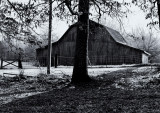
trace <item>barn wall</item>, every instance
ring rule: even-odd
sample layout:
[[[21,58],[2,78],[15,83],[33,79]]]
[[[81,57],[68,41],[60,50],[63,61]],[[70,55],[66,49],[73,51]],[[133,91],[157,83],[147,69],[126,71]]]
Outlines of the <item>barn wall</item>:
[[[148,55],[147,55],[144,53],[142,53],[142,63],[145,64],[149,63],[148,59]]]
[[[66,33],[64,38],[62,39],[57,43],[52,46],[52,56],[55,56],[56,53],[58,56],[58,64],[61,65],[73,65],[74,59],[73,61],[75,50],[75,44],[77,31],[76,27],[74,27],[67,33]],[[52,64],[53,66],[54,64],[54,60],[51,61],[53,61]]]
[[[110,34],[106,30],[104,27],[96,27],[96,28],[90,35],[88,47],[89,53],[88,51],[90,61],[92,65],[105,65],[107,63],[111,63],[112,61],[113,50],[112,50],[114,46],[116,43],[112,38]]]
[[[117,44],[116,48],[117,46],[117,51],[116,50],[115,55],[117,53],[117,56],[120,56],[115,58],[117,58],[117,61],[119,61],[119,63],[124,64],[137,64],[142,63],[142,55],[141,57],[142,52],[139,50],[135,49],[131,47],[126,46],[121,44]]]
[[[73,65],[74,60],[73,60],[75,49],[75,43],[77,30],[76,27],[72,27],[69,31],[70,32],[66,32],[65,34],[59,41],[52,44],[52,61],[51,63],[53,67],[54,63],[54,58],[57,53],[58,57],[58,64],[61,65]],[[37,49],[36,54],[37,54],[37,58],[42,66],[44,65],[45,67],[47,64],[47,53],[48,51],[46,46],[45,48],[39,49]]]

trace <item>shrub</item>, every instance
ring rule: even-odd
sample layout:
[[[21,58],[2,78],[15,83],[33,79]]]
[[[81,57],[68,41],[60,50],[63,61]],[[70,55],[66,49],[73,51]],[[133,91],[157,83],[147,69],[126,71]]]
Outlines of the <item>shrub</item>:
[[[153,79],[149,81],[149,84],[155,85],[159,85],[160,83],[160,78],[158,78],[154,77]]]
[[[26,79],[25,75],[24,74],[24,70],[20,70],[19,75],[18,74],[19,79]]]
[[[157,71],[160,72],[160,65],[157,66]]]
[[[43,73],[39,73],[37,77],[37,82],[42,83],[46,83],[48,75]]]

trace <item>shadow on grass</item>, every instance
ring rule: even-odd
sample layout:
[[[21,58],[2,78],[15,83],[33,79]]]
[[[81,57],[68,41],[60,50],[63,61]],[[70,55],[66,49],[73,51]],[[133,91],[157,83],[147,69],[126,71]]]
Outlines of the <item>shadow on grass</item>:
[[[94,93],[98,87],[97,84],[94,84],[92,83],[85,87],[82,84],[75,87],[77,88],[72,89],[68,88],[59,89],[55,89],[52,91],[36,95],[21,99],[14,101],[11,102],[0,107],[0,112],[3,113],[36,113],[38,112],[47,113],[64,112],[76,112],[77,110],[77,106],[85,102],[86,101],[92,100],[92,98],[98,98],[97,96],[93,97],[95,95]],[[91,89],[91,84],[92,84],[92,88]]]
[[[131,91],[127,90],[116,89],[116,88],[110,85],[114,83],[114,81],[123,77],[127,77],[132,76],[131,70],[126,70],[128,71],[119,71],[110,73],[106,75],[101,75],[98,77],[93,81],[87,84],[83,84],[77,85],[74,87],[76,88],[66,87],[62,89],[53,89],[52,91],[32,96],[14,101],[4,105],[0,107],[0,112],[3,113],[127,113],[125,112],[132,113],[140,113],[138,112],[147,113],[145,112],[154,113],[159,112],[160,110],[159,106],[160,102],[160,96],[153,94],[155,93],[151,90],[144,89],[136,90]],[[150,98],[150,97],[154,97],[155,98]]]

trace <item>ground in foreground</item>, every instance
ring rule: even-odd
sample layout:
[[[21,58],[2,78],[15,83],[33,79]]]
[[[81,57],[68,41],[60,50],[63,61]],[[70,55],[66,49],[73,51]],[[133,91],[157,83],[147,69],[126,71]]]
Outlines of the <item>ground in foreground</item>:
[[[96,81],[87,84],[83,84],[75,86],[64,87],[60,88],[56,88],[50,91],[32,96],[25,98],[19,99],[6,104],[3,104],[0,108],[0,112],[5,113],[60,113],[58,112],[67,113],[123,113],[159,113],[160,111],[159,104],[160,106],[160,84],[159,86],[160,80],[159,73],[156,68],[148,67],[132,67],[125,70],[121,70],[102,75],[95,77]]]

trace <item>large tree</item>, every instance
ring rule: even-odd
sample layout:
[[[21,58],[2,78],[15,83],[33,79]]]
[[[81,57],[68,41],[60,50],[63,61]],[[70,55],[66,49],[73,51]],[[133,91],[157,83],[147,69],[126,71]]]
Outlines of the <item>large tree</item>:
[[[80,0],[79,3],[79,12],[81,12],[81,13],[78,18],[78,24],[79,24],[77,28],[77,32],[76,45],[75,56],[74,61],[75,59],[74,64],[74,66],[72,78],[72,83],[82,82],[86,82],[90,81],[90,79],[88,75],[87,64],[88,66],[88,59],[87,61],[88,55],[88,46],[89,30],[89,0]]]
[[[118,8],[122,7],[120,3],[116,1],[104,0],[79,0],[78,5],[78,11],[76,12],[72,10],[71,5],[71,0],[65,0],[65,2],[69,10],[73,15],[77,15],[78,16],[77,31],[76,45],[74,62],[74,66],[72,78],[72,83],[76,83],[85,82],[91,81],[91,80],[88,74],[88,67],[87,69],[88,63],[88,47],[89,29],[89,15],[91,15],[97,13],[96,17],[98,21],[99,21],[102,15],[103,14],[107,14],[111,16],[115,16],[119,17],[121,14],[125,14]],[[89,11],[90,7],[92,7],[95,11],[93,12]],[[128,4],[126,3],[125,3],[126,5]]]

